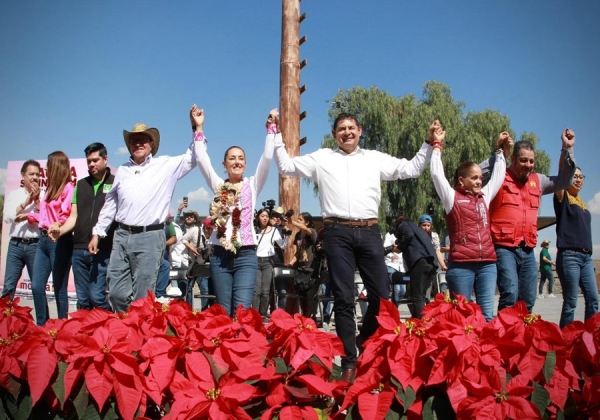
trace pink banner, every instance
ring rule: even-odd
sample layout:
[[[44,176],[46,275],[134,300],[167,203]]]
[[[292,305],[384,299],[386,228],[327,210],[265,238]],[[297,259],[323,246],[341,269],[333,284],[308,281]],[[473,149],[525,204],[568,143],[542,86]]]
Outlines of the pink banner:
[[[5,192],[5,200],[11,192],[21,187],[22,179],[20,171],[24,161],[9,161],[7,169]],[[10,229],[10,224],[4,223],[4,214],[2,220],[2,231],[1,262],[0,269],[0,286],[4,286],[4,279],[6,264],[6,256],[10,239],[9,235]],[[86,159],[70,159],[72,179],[76,183],[78,179],[88,176],[87,164]],[[31,296],[31,278],[25,266],[21,277],[17,284],[16,295],[26,295]],[[39,181],[41,190],[45,191],[47,187],[46,164],[46,160],[38,160],[42,168]],[[72,271],[69,276],[68,293],[70,298],[76,298],[76,295]],[[48,296],[54,296],[52,281],[51,275],[46,286],[46,292]]]

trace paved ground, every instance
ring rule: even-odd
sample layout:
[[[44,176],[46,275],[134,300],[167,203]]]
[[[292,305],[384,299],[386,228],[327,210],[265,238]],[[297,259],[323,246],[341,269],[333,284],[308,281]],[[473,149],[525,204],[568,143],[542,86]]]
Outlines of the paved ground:
[[[560,318],[560,314],[562,306],[562,295],[557,293],[556,298],[546,298],[537,300],[533,312],[541,315],[542,319],[558,324]],[[584,300],[582,295],[579,295],[576,312],[575,320],[584,320]],[[410,317],[407,305],[400,305],[401,318],[404,319]],[[56,306],[53,300],[49,299],[50,316],[54,318],[56,315]],[[28,306],[33,307],[33,302],[31,298],[25,297],[21,297],[21,304]],[[69,309],[70,312],[77,310],[72,300]],[[200,300],[196,298],[194,307],[197,308],[200,306]],[[498,296],[496,296],[496,302],[495,307],[497,307]]]

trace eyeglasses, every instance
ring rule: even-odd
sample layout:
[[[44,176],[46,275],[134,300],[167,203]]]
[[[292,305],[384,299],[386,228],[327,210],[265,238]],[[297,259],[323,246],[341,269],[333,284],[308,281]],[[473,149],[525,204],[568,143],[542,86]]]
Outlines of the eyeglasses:
[[[585,179],[585,175],[574,175],[574,179],[581,179],[581,180]]]
[[[191,215],[187,215],[186,218],[195,218],[195,216]]]

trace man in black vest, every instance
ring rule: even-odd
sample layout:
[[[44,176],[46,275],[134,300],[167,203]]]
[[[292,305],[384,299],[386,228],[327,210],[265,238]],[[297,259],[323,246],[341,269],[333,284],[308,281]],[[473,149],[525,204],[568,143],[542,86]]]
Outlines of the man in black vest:
[[[421,228],[414,223],[405,219],[403,215],[400,215],[397,220],[395,252],[401,252],[404,259],[406,269],[410,276],[410,296],[412,303],[409,307],[412,316],[419,319],[423,316],[421,313],[425,305],[427,298],[427,290],[431,287],[432,283],[435,279],[437,268],[437,256],[429,235]]]
[[[73,196],[71,214],[60,230],[61,235],[66,234],[73,230],[74,241],[74,249],[72,259],[72,266],[77,296],[77,305],[78,309],[102,308],[110,311],[112,309],[106,297],[107,271],[113,241],[114,225],[109,230],[107,236],[99,239],[97,254],[91,254],[87,249],[92,236],[92,229],[97,222],[100,211],[104,204],[106,194],[111,190],[114,180],[114,176],[109,169],[106,147],[101,143],[92,143],[84,150],[90,176],[82,179],[78,182]]]

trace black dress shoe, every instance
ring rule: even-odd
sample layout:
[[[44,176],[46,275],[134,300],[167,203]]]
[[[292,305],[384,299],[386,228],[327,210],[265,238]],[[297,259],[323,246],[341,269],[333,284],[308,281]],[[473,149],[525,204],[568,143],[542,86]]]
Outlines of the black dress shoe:
[[[356,369],[354,368],[352,369],[343,369],[341,374],[340,381],[343,381],[349,383],[349,384],[353,384],[356,378]]]

